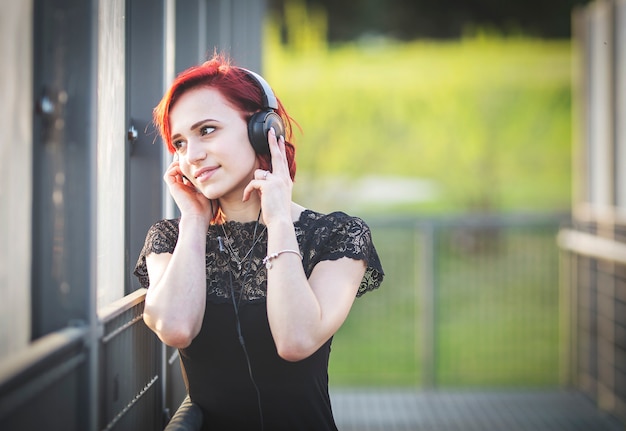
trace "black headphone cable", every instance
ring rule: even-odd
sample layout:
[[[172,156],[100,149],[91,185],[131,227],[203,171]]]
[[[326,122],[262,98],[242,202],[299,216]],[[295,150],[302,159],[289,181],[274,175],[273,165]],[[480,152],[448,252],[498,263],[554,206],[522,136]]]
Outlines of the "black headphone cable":
[[[252,258],[255,252],[252,252],[252,256],[250,256],[244,276],[242,279],[241,291],[238,300],[236,301],[233,281],[232,276],[232,272],[229,267],[228,273],[229,275],[229,285],[231,293],[231,298],[234,310],[236,321],[236,326],[239,342],[242,347],[246,361],[251,382],[256,392],[261,427],[261,431],[264,431],[264,423],[260,389],[259,388],[254,377],[250,358],[242,332],[239,314],[239,307],[250,273]],[[260,210],[254,229],[252,242],[253,248],[256,243],[256,236],[261,214]],[[226,251],[223,245],[222,238],[218,236],[219,249],[221,253]]]

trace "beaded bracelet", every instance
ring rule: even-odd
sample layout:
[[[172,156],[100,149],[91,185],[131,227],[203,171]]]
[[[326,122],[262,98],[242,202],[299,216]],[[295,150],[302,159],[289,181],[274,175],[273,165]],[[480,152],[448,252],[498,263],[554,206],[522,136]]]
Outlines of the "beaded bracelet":
[[[264,258],[262,262],[263,262],[268,270],[272,268],[271,260],[276,258],[280,255],[284,253],[290,253],[297,254],[300,258],[301,259],[303,258],[300,252],[296,250],[286,249],[287,250],[283,250],[273,253],[269,254]]]

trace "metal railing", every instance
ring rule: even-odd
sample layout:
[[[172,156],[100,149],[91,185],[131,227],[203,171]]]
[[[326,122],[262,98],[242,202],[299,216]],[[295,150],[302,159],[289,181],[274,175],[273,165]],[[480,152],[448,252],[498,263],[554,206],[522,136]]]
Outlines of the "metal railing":
[[[561,308],[559,288],[559,255],[556,239],[559,228],[570,219],[565,214],[543,215],[502,215],[449,217],[433,219],[368,220],[387,276],[380,289],[357,300],[347,321],[336,335],[331,360],[331,384],[337,386],[495,387],[558,386],[562,384],[560,350],[561,323],[559,317]]]
[[[88,351],[86,347],[87,331],[85,326],[65,329],[43,337],[32,343],[30,347],[11,357],[0,365],[0,429],[8,431],[15,430],[45,429],[62,430],[78,430],[88,423],[89,406],[88,401]]]
[[[588,232],[583,226],[576,229],[563,229],[559,235],[559,244],[562,250],[563,285],[567,306],[564,321],[567,332],[564,342],[564,356],[566,363],[564,373],[573,384],[587,394],[603,409],[626,421],[626,368],[624,361],[626,354],[626,312],[626,243],[606,237],[598,232]]]
[[[145,325],[142,318],[146,289],[140,289],[101,310],[99,314],[99,334],[91,334],[86,326],[67,328],[41,338],[20,354],[1,364],[0,369],[0,427],[3,431],[41,429],[72,431],[94,430],[103,431],[123,430],[154,431],[163,429],[172,412],[176,410],[186,395],[176,354],[166,360],[167,349]]]
[[[101,376],[101,423],[99,428],[105,431],[134,429],[155,430],[162,426],[162,399],[159,381],[162,377],[160,343],[152,331],[147,328],[142,320],[143,314],[145,290],[141,289],[127,296],[120,301],[111,305],[99,315],[103,326],[103,334],[100,340]]]

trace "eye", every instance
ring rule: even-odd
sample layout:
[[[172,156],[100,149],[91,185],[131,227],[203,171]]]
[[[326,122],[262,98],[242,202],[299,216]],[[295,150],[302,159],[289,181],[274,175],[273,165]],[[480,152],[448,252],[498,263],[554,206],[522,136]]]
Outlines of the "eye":
[[[177,151],[181,149],[185,143],[184,140],[178,139],[172,141],[172,145]]]
[[[209,135],[211,133],[215,130],[215,127],[209,126],[204,126],[200,128],[200,135],[203,136]]]

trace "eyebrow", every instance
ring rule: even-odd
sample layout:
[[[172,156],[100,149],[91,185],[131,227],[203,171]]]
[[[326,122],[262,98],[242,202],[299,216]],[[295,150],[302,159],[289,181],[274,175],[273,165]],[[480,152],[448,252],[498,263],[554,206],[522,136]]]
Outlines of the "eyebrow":
[[[219,121],[211,118],[207,118],[199,121],[193,124],[190,128],[191,131],[197,130],[199,128],[203,125],[208,122],[217,122]],[[177,133],[171,136],[171,140],[173,141],[181,136],[179,133]]]

